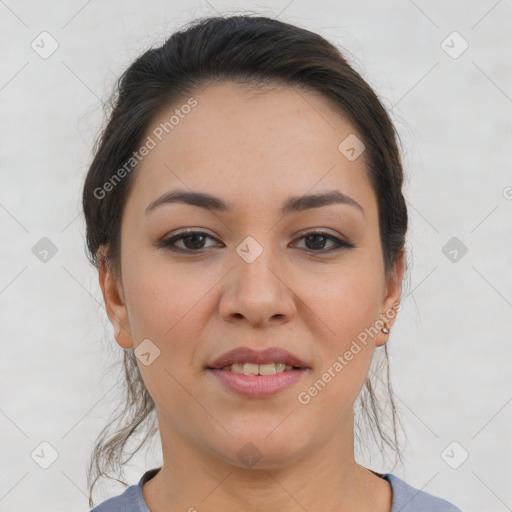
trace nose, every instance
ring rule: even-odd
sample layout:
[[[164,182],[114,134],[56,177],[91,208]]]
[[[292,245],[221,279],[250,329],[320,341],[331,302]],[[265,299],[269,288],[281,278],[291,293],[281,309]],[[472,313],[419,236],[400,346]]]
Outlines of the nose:
[[[234,255],[234,267],[224,281],[224,287],[219,307],[221,317],[226,321],[232,322],[246,323],[254,327],[262,327],[289,322],[296,313],[296,297],[286,278],[286,273],[276,257],[272,257],[272,251],[265,249],[255,260],[245,259],[238,254]]]

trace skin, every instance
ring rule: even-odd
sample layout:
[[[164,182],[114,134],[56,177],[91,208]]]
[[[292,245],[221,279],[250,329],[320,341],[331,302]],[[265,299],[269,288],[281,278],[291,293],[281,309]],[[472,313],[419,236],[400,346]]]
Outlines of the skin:
[[[199,103],[143,160],[122,215],[121,280],[116,280],[105,265],[98,274],[107,310],[121,348],[135,348],[146,338],[160,349],[160,354],[148,367],[137,361],[145,383],[156,404],[163,452],[163,467],[142,489],[151,512],[197,509],[203,511],[357,511],[390,512],[392,495],[389,483],[355,462],[353,448],[353,405],[365,381],[375,348],[382,346],[390,335],[380,332],[305,406],[297,401],[298,393],[308,389],[350,346],[353,340],[399,302],[404,261],[401,255],[392,274],[385,275],[379,235],[377,200],[366,173],[365,154],[351,162],[337,149],[341,141],[357,131],[321,96],[291,88],[262,90],[256,95],[243,86],[226,83],[209,86],[193,95]],[[204,368],[224,352],[243,345],[258,349],[270,346],[283,347],[307,362],[311,368],[297,385],[271,397],[256,399],[239,396],[226,390]],[[160,195],[176,188],[207,192],[235,204],[232,212],[218,212],[181,203],[162,205],[146,216],[143,210]],[[337,190],[359,202],[365,213],[348,204],[336,204],[280,215],[280,206],[288,197]],[[157,242],[189,226],[213,237],[177,242],[178,247],[190,249],[187,255],[156,247]],[[254,262],[248,263],[237,254],[236,247],[250,235],[264,250]],[[315,228],[356,246],[328,252],[336,244],[324,238],[317,242],[300,237]],[[253,467],[247,467],[236,454],[249,441],[263,456]],[[157,115],[146,134],[170,117],[176,104]]]

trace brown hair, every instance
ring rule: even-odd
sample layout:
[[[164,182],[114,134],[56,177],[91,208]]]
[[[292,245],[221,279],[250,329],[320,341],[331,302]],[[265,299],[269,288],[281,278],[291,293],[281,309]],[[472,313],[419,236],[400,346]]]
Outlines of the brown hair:
[[[393,272],[397,259],[404,250],[408,219],[406,204],[402,193],[403,172],[396,131],[385,109],[372,89],[335,46],[316,33],[275,19],[251,15],[199,18],[169,37],[161,47],[149,49],[134,61],[119,79],[111,99],[108,121],[95,146],[95,154],[84,182],[82,201],[86,224],[86,240],[89,260],[96,268],[105,263],[116,277],[121,276],[120,231],[123,209],[137,170],[136,165],[106,193],[99,193],[117,170],[123,168],[141,144],[143,136],[152,119],[166,107],[212,83],[226,81],[257,86],[272,85],[296,87],[317,93],[334,105],[353,125],[363,139],[368,175],[378,201],[380,238],[386,274]],[[120,462],[129,437],[149,422],[145,436],[128,460],[157,432],[155,405],[142,380],[133,350],[124,350],[123,361],[126,397],[121,410],[98,436],[88,469],[89,502],[92,507],[92,489],[99,477],[108,476],[110,471],[118,472],[127,461]],[[386,370],[381,374],[385,380],[391,418],[385,415],[385,406],[376,394],[376,388],[369,375],[358,398],[363,420],[371,426],[370,432],[382,449],[387,445],[401,458],[397,429],[400,423],[395,406],[389,375],[387,343],[384,348]],[[362,430],[356,422],[355,439],[360,442]],[[391,421],[391,434],[387,433],[382,420]],[[103,245],[108,250],[103,258],[98,251]],[[112,434],[109,430],[116,422],[119,426]]]

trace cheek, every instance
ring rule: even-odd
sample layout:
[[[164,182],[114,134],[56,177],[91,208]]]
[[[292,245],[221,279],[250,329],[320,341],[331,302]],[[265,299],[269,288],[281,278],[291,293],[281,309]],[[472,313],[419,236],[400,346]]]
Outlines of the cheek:
[[[303,284],[303,297],[308,306],[313,310],[324,323],[332,345],[341,344],[355,337],[361,332],[375,323],[379,315],[383,292],[383,279],[380,272],[380,266],[364,262],[364,255],[359,262],[347,268],[341,268],[334,271],[329,275],[320,280],[313,276],[309,279],[303,276],[301,280]]]
[[[318,402],[334,400],[341,405],[353,402],[365,381],[371,362],[374,349],[375,323],[379,317],[383,287],[383,279],[380,274],[381,270],[378,260],[373,266],[362,257],[359,264],[355,264],[348,270],[338,272],[320,284],[316,280],[316,287],[311,283],[304,282],[305,290],[315,290],[305,296],[307,305],[312,308],[321,321],[317,323],[325,335],[317,337],[316,352],[321,365],[315,375],[315,379],[321,378],[320,389],[326,383],[322,398]]]
[[[197,352],[200,348],[198,342],[204,335],[204,329],[212,314],[214,291],[219,279],[219,270],[213,272],[203,267],[195,266],[193,271],[183,265],[157,262],[148,257],[127,261],[125,287],[130,326],[135,347],[145,339],[149,339],[158,347],[159,355],[154,364],[140,367],[148,388],[161,388],[170,391],[170,387],[176,384],[171,375],[181,383],[191,379],[191,371],[200,371]]]
[[[167,344],[176,338],[175,334],[183,329],[184,325],[190,326],[190,320],[202,299],[218,278],[215,275],[211,276],[204,272],[193,272],[181,265],[162,261],[162,257],[155,258],[153,253],[138,255],[134,253],[126,258],[125,269],[125,285],[126,299],[131,328],[135,345],[145,338],[153,338],[161,343]],[[193,268],[199,270],[197,266]]]
[[[143,364],[141,358],[138,362],[141,375],[148,390],[158,406],[166,405],[163,409],[187,411],[193,401],[187,391],[192,390],[191,379],[193,365],[197,365],[197,347],[196,340],[200,338],[207,312],[208,302],[206,295],[218,279],[216,275],[199,279],[197,275],[191,276],[186,272],[173,270],[169,265],[153,265],[152,267],[139,265],[136,272],[127,272],[126,295],[130,325],[135,348],[144,340],[149,339],[157,348],[158,356],[148,365]]]

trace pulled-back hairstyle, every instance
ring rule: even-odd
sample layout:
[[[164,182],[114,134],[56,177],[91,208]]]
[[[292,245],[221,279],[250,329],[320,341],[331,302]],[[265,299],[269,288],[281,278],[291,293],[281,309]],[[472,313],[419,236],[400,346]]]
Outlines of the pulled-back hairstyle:
[[[350,65],[337,48],[318,34],[290,24],[263,16],[247,15],[201,17],[169,37],[161,47],[149,49],[134,61],[119,79],[109,104],[108,122],[96,142],[94,157],[84,181],[82,201],[86,224],[86,240],[89,261],[98,269],[106,264],[116,278],[121,276],[120,232],[123,209],[137,170],[137,165],[105,195],[98,193],[117,171],[122,168],[140,146],[145,132],[153,119],[164,109],[214,83],[226,81],[253,86],[286,86],[319,94],[355,127],[365,146],[366,170],[378,204],[380,238],[386,275],[395,271],[395,264],[404,250],[408,219],[405,200],[402,193],[403,170],[394,127],[385,109],[372,89]],[[97,437],[88,468],[89,504],[93,506],[92,489],[99,478],[121,470],[123,465],[158,431],[155,405],[140,375],[133,349],[124,350],[123,360],[126,400],[122,403],[120,411]],[[382,450],[387,445],[401,459],[397,428],[400,424],[392,394],[386,344],[377,368],[371,369],[357,401],[362,421],[368,423],[370,432]],[[142,441],[126,461],[121,461],[125,446],[132,435],[144,430],[144,425],[146,430]],[[374,377],[384,383],[387,401],[378,397],[376,382],[372,383]],[[361,425],[356,421],[355,440],[364,445]],[[384,422],[390,423],[390,429],[385,428]]]

